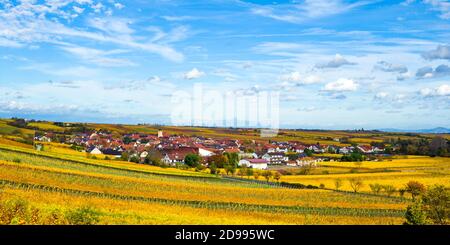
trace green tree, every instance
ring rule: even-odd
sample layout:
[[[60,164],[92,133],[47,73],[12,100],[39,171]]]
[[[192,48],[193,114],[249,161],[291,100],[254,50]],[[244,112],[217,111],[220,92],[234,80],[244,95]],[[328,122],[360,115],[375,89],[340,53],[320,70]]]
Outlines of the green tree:
[[[199,165],[200,161],[200,156],[196,154],[188,154],[185,156],[184,163],[188,166],[193,167],[197,167]]]
[[[254,173],[254,172],[252,168],[247,168],[246,171],[246,175],[249,179],[251,175],[252,177]]]
[[[215,163],[212,163],[209,167],[211,175],[212,174],[218,174],[217,169],[217,165],[216,167]]]
[[[405,213],[406,222],[403,224],[412,225],[422,225],[427,224],[427,216],[424,210],[422,202],[419,200],[408,206]]]
[[[235,166],[230,164],[228,165],[225,166],[225,170],[228,176],[230,174],[230,172],[233,176],[236,170]]]
[[[432,187],[423,195],[422,199],[425,209],[428,218],[435,224],[445,225],[449,223],[448,221],[450,214],[450,194],[448,190],[442,185],[437,185]]]

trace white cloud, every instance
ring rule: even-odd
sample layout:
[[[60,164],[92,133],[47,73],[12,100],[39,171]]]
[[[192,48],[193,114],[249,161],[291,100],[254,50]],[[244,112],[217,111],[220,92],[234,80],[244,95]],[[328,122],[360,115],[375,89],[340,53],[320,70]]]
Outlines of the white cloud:
[[[438,45],[435,50],[431,50],[422,54],[423,57],[428,60],[443,59],[445,59],[450,60],[450,46],[448,45]]]
[[[419,91],[419,94],[425,97],[447,96],[450,98],[450,85],[446,84],[443,84],[433,89],[429,88],[424,88]]]
[[[19,48],[24,46],[24,45],[20,43],[13,40],[10,40],[3,38],[0,37],[0,46],[2,47],[6,47]]]
[[[82,14],[83,13],[85,9],[84,8],[76,7],[78,6],[73,6],[74,11],[79,14]]]
[[[66,51],[89,63],[101,66],[109,67],[130,66],[136,65],[134,63],[126,59],[116,58],[110,57],[111,55],[120,54],[128,51],[123,50],[114,50],[106,51],[78,46],[71,45],[69,46],[63,46],[60,48]]]
[[[374,97],[376,99],[384,99],[388,97],[390,95],[386,92],[381,92],[377,93]]]
[[[128,26],[132,23],[132,21],[128,19],[118,18],[93,18],[88,21],[89,25],[95,28],[103,31],[108,33],[125,34],[131,34],[135,31]]]
[[[114,6],[116,9],[120,9],[119,10],[124,8],[125,6],[123,4],[119,3],[115,3]]]
[[[193,69],[189,71],[184,74],[184,78],[188,80],[196,79],[201,77],[205,75],[205,73],[204,72],[197,69],[198,68],[193,68]]]
[[[292,82],[300,82],[302,79],[302,75],[301,77],[300,72],[295,71],[297,72],[292,72],[288,74],[283,75],[281,78],[283,81]]]
[[[358,86],[359,85],[352,80],[343,78],[341,78],[334,82],[331,82],[325,85],[324,90],[324,91],[337,92],[342,92],[353,91],[357,90]]]
[[[35,1],[28,2],[22,2],[15,6],[0,11],[0,44],[3,46],[13,46],[17,47],[39,43],[57,44],[61,42],[71,42],[75,38],[81,38],[87,40],[123,46],[128,48],[145,51],[151,53],[157,54],[169,60],[176,62],[180,62],[184,60],[184,55],[173,48],[166,43],[156,43],[146,39],[141,36],[134,36],[134,30],[129,26],[131,21],[127,19],[111,18],[91,19],[88,23],[93,27],[100,31],[91,31],[86,28],[81,28],[72,27],[59,19],[71,20],[74,16],[78,14],[73,8],[62,8],[73,2],[81,4],[86,4],[78,6],[83,8],[90,7],[97,11],[106,7],[100,3],[95,4],[90,1],[69,1],[54,1],[49,5]]]
[[[334,58],[331,60],[325,63],[317,64],[316,67],[319,68],[337,68],[346,65],[356,65],[356,63],[350,62],[343,57],[342,55],[338,54],[336,54]]]
[[[300,72],[296,71],[281,76],[281,80],[285,82],[293,83],[297,85],[308,84],[312,84],[317,83],[321,81],[321,78],[315,75],[302,76]]]
[[[338,14],[343,13],[358,7],[369,4],[370,3],[366,1],[362,1],[351,3],[346,3],[341,0],[306,0],[301,3],[295,4],[275,4],[268,6],[264,6],[255,4],[251,10],[253,14],[271,18],[276,20],[294,23],[299,23],[303,22],[307,20],[321,18]]]
[[[389,63],[385,61],[380,61],[379,63],[378,61],[374,68],[380,70],[387,72],[393,72],[404,73],[408,72],[408,68],[406,66]]]
[[[419,79],[434,78],[446,76],[450,75],[450,67],[442,64],[438,66],[434,69],[430,66],[423,67],[419,69],[418,70],[416,73],[416,77]]]

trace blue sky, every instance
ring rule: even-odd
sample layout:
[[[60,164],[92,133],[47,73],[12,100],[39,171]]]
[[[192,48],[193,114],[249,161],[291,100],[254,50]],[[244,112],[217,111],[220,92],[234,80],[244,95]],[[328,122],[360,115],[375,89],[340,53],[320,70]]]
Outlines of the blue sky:
[[[411,129],[450,126],[450,2],[442,0],[373,1],[317,0],[279,1],[210,0],[206,1],[138,0],[131,1],[119,0],[0,0],[0,117],[20,116],[30,118],[64,121],[86,121],[132,123],[170,123],[169,117],[171,110],[170,96],[174,91],[191,90],[194,83],[202,83],[205,88],[223,91],[277,91],[281,93],[280,126],[287,127],[337,129],[372,128],[398,128]]]

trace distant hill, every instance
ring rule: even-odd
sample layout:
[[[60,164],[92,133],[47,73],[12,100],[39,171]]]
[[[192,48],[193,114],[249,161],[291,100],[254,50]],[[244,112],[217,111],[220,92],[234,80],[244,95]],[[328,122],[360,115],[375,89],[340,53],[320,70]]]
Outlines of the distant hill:
[[[379,129],[380,131],[387,132],[395,132],[416,133],[421,133],[440,134],[448,134],[450,133],[450,129],[449,128],[439,127],[435,127],[437,128],[427,129],[409,130],[399,129],[391,128]]]

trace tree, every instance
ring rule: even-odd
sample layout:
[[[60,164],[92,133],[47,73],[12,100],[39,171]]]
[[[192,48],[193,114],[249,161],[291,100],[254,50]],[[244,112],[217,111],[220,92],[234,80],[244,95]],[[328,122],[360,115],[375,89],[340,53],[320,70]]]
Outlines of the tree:
[[[281,177],[282,176],[280,172],[276,171],[277,172],[274,172],[273,177],[278,183]]]
[[[371,190],[374,194],[379,194],[381,191],[383,187],[383,186],[377,183],[373,184],[369,184],[369,186]]]
[[[255,171],[253,175],[256,180],[258,180],[260,176],[260,173],[257,171]]]
[[[227,159],[227,164],[234,165],[232,166],[237,167],[237,165],[239,161],[239,155],[236,153],[235,152],[231,153],[225,152],[224,155]]]
[[[420,199],[415,200],[412,204],[408,206],[405,215],[406,221],[404,224],[418,225],[429,224],[433,224],[446,225],[450,222],[448,221],[450,212],[450,194],[448,190],[442,185],[435,185],[425,192]]]
[[[434,224],[438,224],[443,225],[448,224],[448,221],[450,213],[450,194],[448,190],[442,185],[437,185],[432,187],[423,195],[422,199],[425,209],[427,216]]]
[[[397,190],[395,187],[396,186],[390,185],[383,185],[382,187],[384,191],[385,191],[388,196],[390,196],[394,194]]]
[[[149,164],[155,165],[156,166],[160,166],[161,164],[161,160],[163,157],[163,156],[158,150],[154,149],[148,151],[148,155],[146,157],[144,161],[144,163]]]
[[[242,179],[246,173],[246,169],[245,168],[241,168],[240,170],[239,168],[238,174]]]
[[[304,153],[309,157],[311,157],[313,155],[313,151],[307,148],[304,150]]]
[[[447,148],[447,140],[444,138],[440,136],[435,136],[431,141],[429,145],[430,152],[432,155],[436,155],[441,156],[439,155],[444,155],[444,149],[446,152]]]
[[[187,165],[191,167],[197,167],[197,166],[200,162],[200,156],[196,154],[188,154],[185,156],[184,163]]]
[[[416,196],[420,195],[426,191],[425,186],[421,183],[417,181],[409,181],[406,185],[405,190],[410,193],[413,199],[414,201],[416,197]]]
[[[213,174],[218,174],[217,170],[217,166],[213,163],[209,166],[210,170],[210,173]]]
[[[254,173],[254,172],[252,168],[246,168],[246,175],[249,179],[251,175],[252,177]]]
[[[271,171],[264,171],[262,175],[263,175],[263,176],[266,180],[268,183],[269,181],[272,176],[273,175]]]
[[[363,185],[363,182],[362,181],[358,179],[352,179],[354,178],[350,179],[349,178],[349,182],[352,189],[356,194]]]
[[[230,174],[230,172],[233,176],[236,170],[235,166],[233,165],[229,165],[231,164],[225,166],[225,170],[228,176]]]
[[[341,189],[339,188],[342,187],[342,180],[340,179],[336,179],[334,183],[335,185],[335,189],[337,190]]]
[[[209,157],[207,161],[211,164],[213,163],[219,168],[224,168],[226,164],[227,165],[229,164],[229,160],[227,156],[225,155],[221,155],[217,154],[219,155],[214,155]]]
[[[427,224],[427,217],[425,212],[424,211],[423,206],[421,201],[417,201],[407,207],[405,214],[406,222],[403,224],[412,225],[422,225]]]

